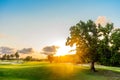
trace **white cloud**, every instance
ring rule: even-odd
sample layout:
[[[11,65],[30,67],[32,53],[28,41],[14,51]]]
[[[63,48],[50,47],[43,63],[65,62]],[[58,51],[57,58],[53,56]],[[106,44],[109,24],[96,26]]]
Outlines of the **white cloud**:
[[[97,20],[95,22],[97,25],[100,24],[103,26],[104,26],[108,23],[110,23],[110,20],[107,19],[106,16],[98,16]]]

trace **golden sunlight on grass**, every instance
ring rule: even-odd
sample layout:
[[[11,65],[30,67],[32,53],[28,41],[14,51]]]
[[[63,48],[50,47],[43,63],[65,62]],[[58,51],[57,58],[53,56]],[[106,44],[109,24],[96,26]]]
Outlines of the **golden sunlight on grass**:
[[[60,63],[62,64],[54,64],[56,65],[52,64],[54,65],[50,67],[50,69],[54,75],[55,74],[57,76],[65,77],[70,76],[74,74],[76,72],[75,67],[73,64],[68,64],[70,63],[66,64]],[[55,66],[55,67],[54,68],[54,66]]]
[[[75,46],[71,47],[65,45],[65,41],[61,40],[57,41],[52,44],[55,45],[59,47],[56,54],[54,55],[57,56],[62,56],[70,54],[75,54],[75,51],[70,52],[72,51],[70,50],[75,50],[76,47]]]

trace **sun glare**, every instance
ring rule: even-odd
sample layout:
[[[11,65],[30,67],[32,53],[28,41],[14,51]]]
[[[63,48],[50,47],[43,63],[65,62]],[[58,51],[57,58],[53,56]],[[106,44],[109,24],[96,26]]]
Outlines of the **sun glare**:
[[[59,47],[56,54],[54,55],[57,56],[62,56],[70,54],[75,54],[75,51],[71,52],[69,51],[74,50],[75,50],[76,47],[75,46],[71,47],[65,45],[65,41],[60,40],[62,41],[57,41],[52,44],[58,46],[59,46]]]

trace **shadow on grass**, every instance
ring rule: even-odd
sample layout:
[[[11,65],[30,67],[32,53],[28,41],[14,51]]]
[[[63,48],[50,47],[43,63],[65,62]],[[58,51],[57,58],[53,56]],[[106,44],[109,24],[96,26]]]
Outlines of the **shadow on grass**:
[[[97,72],[92,72],[88,69],[86,69],[82,70],[82,73],[80,72],[76,73],[78,74],[83,74],[78,76],[84,78],[81,80],[120,80],[120,72],[112,70],[103,69],[99,68],[97,68]],[[76,77],[77,77],[77,76],[76,75]]]

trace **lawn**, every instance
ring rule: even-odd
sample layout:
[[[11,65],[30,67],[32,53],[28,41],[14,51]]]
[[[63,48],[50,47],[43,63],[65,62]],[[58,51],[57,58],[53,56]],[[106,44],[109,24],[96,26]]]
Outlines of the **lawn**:
[[[0,80],[120,80],[120,68],[118,67],[110,67],[97,65],[96,67],[98,71],[99,72],[93,72],[89,71],[89,66],[85,65],[78,65],[67,63],[59,63],[61,64],[56,63],[52,63],[52,64],[45,62],[24,62],[26,63],[18,64],[0,64]]]

